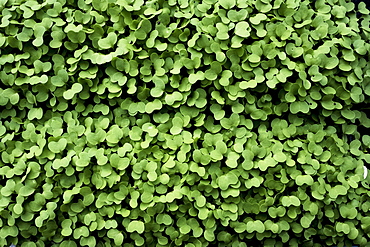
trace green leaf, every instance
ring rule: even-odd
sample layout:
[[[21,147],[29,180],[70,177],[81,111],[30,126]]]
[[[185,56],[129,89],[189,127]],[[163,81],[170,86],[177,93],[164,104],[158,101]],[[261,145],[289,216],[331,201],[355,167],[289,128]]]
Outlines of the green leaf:
[[[247,232],[251,233],[255,232],[259,233],[263,233],[265,230],[265,225],[261,222],[263,221],[257,220],[255,221],[248,221],[247,224]]]
[[[270,167],[275,167],[278,163],[275,159],[270,156],[271,157],[266,157],[265,159],[259,160],[257,164],[258,164],[258,166],[261,171],[265,171]]]
[[[230,9],[234,7],[235,7],[236,3],[236,0],[219,0],[218,3],[225,9]]]
[[[135,221],[132,221],[128,224],[127,229],[128,232],[138,232],[140,234],[144,232],[145,228],[145,226],[143,222],[141,221],[133,220]]]
[[[352,120],[353,120],[357,117],[356,116],[355,112],[348,109],[345,109],[341,111],[341,115],[347,119]]]
[[[3,225],[5,226],[1,227],[0,231],[0,235],[4,238],[8,237],[6,236],[16,237],[19,233],[18,227],[14,225],[12,226]]]
[[[63,93],[63,97],[67,100],[69,100],[73,98],[76,94],[81,92],[83,90],[83,86],[79,83],[74,83],[72,86],[72,88],[68,90]]]
[[[204,75],[207,80],[212,80],[210,81],[216,80],[217,76],[218,78],[218,73],[215,71],[211,69],[207,69],[209,70],[206,70]]]
[[[267,20],[268,17],[266,15],[262,13],[259,13],[257,14],[249,19],[252,24],[257,25],[261,23],[262,21]]]
[[[291,113],[296,114],[300,112],[304,113],[308,113],[310,110],[308,103],[305,101],[296,101],[290,104],[290,109]]]
[[[314,181],[312,177],[309,175],[298,175],[295,179],[297,185],[302,186],[304,184],[306,184],[310,186],[313,185]]]
[[[67,34],[67,36],[71,42],[71,46],[73,47],[72,44],[81,44],[85,41],[86,37],[86,33],[83,31],[83,27],[81,24],[77,26],[76,26],[73,24],[69,24],[64,30]],[[69,48],[72,49],[74,49],[73,48]]]
[[[117,125],[112,125],[106,135],[106,140],[109,142],[107,143],[116,144],[122,139],[123,135],[123,132],[121,128]]]
[[[238,153],[234,152],[229,152],[227,157],[226,164],[227,166],[231,168],[235,168],[237,167],[239,163],[238,162],[239,157],[240,159],[240,155]]]
[[[324,62],[324,65],[326,69],[333,69],[339,65],[339,59],[336,57],[331,57],[327,58]]]
[[[66,149],[67,144],[67,140],[64,138],[62,138],[57,141],[51,141],[48,143],[48,147],[50,151],[54,153],[59,153]]]
[[[201,81],[205,79],[204,72],[200,71],[196,71],[198,72],[194,74],[190,74],[189,77],[189,82],[192,84],[196,83],[197,81]]]
[[[365,146],[370,147],[370,136],[368,135],[363,135],[362,138],[362,142]]]
[[[251,80],[247,81],[243,81],[239,83],[239,87],[244,90],[250,88],[255,88],[257,85],[258,84],[256,80]]]
[[[347,193],[347,188],[342,185],[337,185],[333,187],[329,190],[329,196],[334,199],[335,199],[340,195],[346,195]]]
[[[78,239],[82,237],[88,237],[90,233],[87,227],[86,226],[82,226],[73,230],[73,237],[76,239]]]
[[[173,105],[175,101],[181,101],[183,99],[183,95],[179,92],[176,91],[171,94],[167,94],[165,97],[165,100],[166,104],[171,105]]]
[[[234,10],[229,10],[227,13],[227,17],[233,22],[238,22],[244,20],[245,20],[248,15],[248,13],[246,9],[242,9],[238,11]]]
[[[215,120],[220,120],[225,116],[225,112],[221,107],[219,104],[212,104],[210,108],[211,111],[214,115]]]
[[[155,112],[153,111],[158,110],[162,109],[162,102],[160,100],[156,99],[152,102],[148,102],[145,106],[145,112],[150,113]]]
[[[41,119],[43,116],[43,109],[41,108],[31,108],[28,113],[27,116],[29,120],[37,119]]]
[[[351,227],[346,223],[338,222],[337,221],[336,226],[335,228],[337,232],[342,232],[346,234],[349,234]]]
[[[294,58],[296,58],[302,55],[303,55],[304,51],[304,48],[302,47],[297,47],[292,43],[288,43],[285,49],[287,54],[293,57]]]
[[[92,0],[92,5],[97,11],[102,12],[106,11],[108,7],[108,1],[106,0]]]
[[[251,29],[248,23],[249,22],[243,21],[239,22],[235,25],[235,34],[239,36],[244,38],[248,38],[250,35],[250,31]]]
[[[117,34],[113,32],[110,32],[107,36],[106,38],[103,38],[98,41],[98,44],[101,49],[108,49],[113,48],[117,41]]]
[[[286,207],[288,207],[292,205],[295,206],[299,206],[301,203],[298,197],[294,196],[283,196],[282,199],[282,205]]]
[[[331,13],[337,18],[344,18],[346,15],[347,10],[346,7],[338,5],[334,5],[332,10]]]
[[[355,219],[358,214],[358,212],[356,208],[351,205],[347,205],[349,204],[345,205],[340,205],[339,207],[339,211],[342,217],[350,219]]]
[[[144,125],[143,123],[142,130],[148,133],[150,137],[155,137],[158,133],[158,129],[151,123],[145,123]]]
[[[43,37],[46,30],[46,28],[44,26],[40,25],[36,25],[34,28],[34,36],[37,38],[33,40],[32,44],[37,47],[40,47],[44,42]]]
[[[286,68],[282,68],[284,69],[281,69],[277,75],[276,74],[276,78],[281,82],[284,82],[284,84],[291,75],[292,77],[293,72],[290,70]]]
[[[365,55],[367,51],[366,47],[367,47],[364,40],[360,39],[353,41],[353,45],[354,47],[356,52],[360,55]]]
[[[137,126],[133,126],[133,128],[129,131],[129,135],[131,140],[137,141],[141,140],[142,136],[142,132],[143,132],[141,128]]]
[[[109,229],[107,233],[107,236],[112,239],[114,240],[114,244],[118,246],[123,244],[124,238],[124,236],[119,230],[115,229]]]
[[[265,13],[269,12],[272,8],[272,4],[271,6],[270,1],[256,1],[255,5],[257,10],[260,12]]]
[[[282,39],[280,40],[285,40],[289,38],[290,37],[292,32],[291,30],[287,28],[286,24],[281,23],[277,25],[275,31],[276,35],[280,37]]]
[[[217,182],[221,190],[227,190],[230,185],[235,184],[238,182],[238,177],[232,172],[230,172],[226,174],[221,176],[217,179]]]
[[[233,74],[232,72],[228,70],[224,70],[221,75],[221,77],[219,81],[220,85],[224,86],[228,86],[230,83],[230,78],[232,78]]]
[[[196,205],[201,208],[202,206],[203,208],[206,204],[206,198],[204,196],[200,195],[195,198],[196,200]]]
[[[170,215],[166,214],[158,214],[156,217],[156,223],[161,224],[167,225],[171,225],[173,221],[173,220]]]
[[[24,185],[26,186],[21,187],[19,191],[19,195],[25,197],[27,197],[34,193],[35,190],[36,189],[28,185]]]
[[[274,159],[278,162],[282,163],[286,161],[287,160],[287,156],[282,152],[281,151],[279,152],[275,152],[273,156],[273,160]]]
[[[207,240],[205,241],[212,242],[215,240],[215,235],[213,231],[209,229],[206,229],[204,232],[204,238]]]
[[[308,228],[310,227],[312,222],[315,218],[315,216],[308,213],[305,213],[301,219],[300,218],[300,223],[303,228]]]

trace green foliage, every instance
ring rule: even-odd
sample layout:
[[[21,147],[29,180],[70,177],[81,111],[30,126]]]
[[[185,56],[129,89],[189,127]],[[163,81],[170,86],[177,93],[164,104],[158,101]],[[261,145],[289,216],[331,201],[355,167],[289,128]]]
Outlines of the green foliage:
[[[285,1],[254,0],[154,1],[132,0],[40,1],[0,0],[0,246],[125,246],[341,246],[348,245],[367,246],[370,238],[370,211],[369,177],[363,178],[363,164],[370,163],[369,110],[370,97],[369,36],[369,12],[363,2],[356,7],[349,0]]]

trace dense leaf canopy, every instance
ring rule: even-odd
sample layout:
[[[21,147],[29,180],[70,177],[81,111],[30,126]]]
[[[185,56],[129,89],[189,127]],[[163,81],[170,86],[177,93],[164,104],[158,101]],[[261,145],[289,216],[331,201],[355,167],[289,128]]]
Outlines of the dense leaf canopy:
[[[59,247],[90,246],[320,246],[367,245],[370,240],[370,203],[368,179],[363,179],[363,165],[370,162],[370,114],[369,13],[364,3],[356,5],[347,0],[207,0],[197,1],[175,0],[44,0],[0,0],[0,246],[16,245],[22,247],[47,246]]]

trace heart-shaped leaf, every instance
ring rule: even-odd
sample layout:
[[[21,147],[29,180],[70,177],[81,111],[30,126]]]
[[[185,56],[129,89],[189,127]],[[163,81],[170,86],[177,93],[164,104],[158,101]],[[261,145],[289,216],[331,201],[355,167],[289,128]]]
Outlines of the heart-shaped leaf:
[[[127,231],[130,232],[136,232],[140,234],[144,232],[145,228],[144,222],[136,220],[134,220],[130,222],[127,227]]]
[[[67,144],[67,140],[64,138],[62,138],[57,141],[51,141],[48,143],[48,147],[50,151],[54,153],[59,153],[66,149]]]

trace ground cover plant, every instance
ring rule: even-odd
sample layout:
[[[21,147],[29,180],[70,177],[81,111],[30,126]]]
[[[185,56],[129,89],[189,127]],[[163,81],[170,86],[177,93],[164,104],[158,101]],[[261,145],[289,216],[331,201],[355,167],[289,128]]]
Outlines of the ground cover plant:
[[[234,246],[370,246],[370,198],[368,179],[363,179],[363,166],[370,162],[369,109],[370,84],[369,55],[370,15],[364,3],[355,4],[345,0],[217,0],[190,1],[180,0],[49,0],[43,1],[0,0],[0,237],[0,246],[14,245],[23,247],[48,246],[72,247],[77,246]]]

